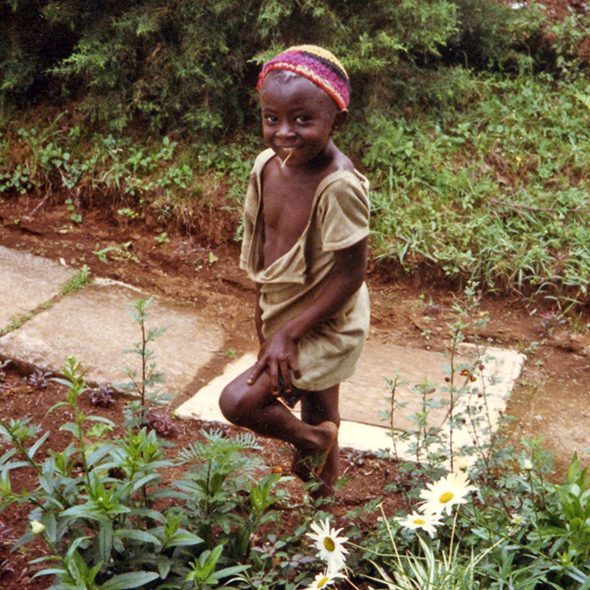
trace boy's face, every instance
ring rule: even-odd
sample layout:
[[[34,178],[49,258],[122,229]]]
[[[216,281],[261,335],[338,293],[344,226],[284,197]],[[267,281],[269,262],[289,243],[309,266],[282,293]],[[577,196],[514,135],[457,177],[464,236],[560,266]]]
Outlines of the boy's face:
[[[346,118],[346,111],[340,111],[334,100],[327,93],[305,77],[286,71],[278,70],[270,73],[264,80],[260,93],[263,133],[265,140],[287,167],[303,167],[325,154],[333,133],[337,127]]]

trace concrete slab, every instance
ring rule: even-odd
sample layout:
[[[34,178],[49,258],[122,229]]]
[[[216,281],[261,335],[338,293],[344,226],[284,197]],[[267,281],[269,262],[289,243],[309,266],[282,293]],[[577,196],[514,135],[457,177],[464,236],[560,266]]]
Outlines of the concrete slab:
[[[0,331],[9,326],[12,321],[27,313],[32,311],[45,302],[49,301],[59,293],[61,288],[75,273],[74,269],[65,267],[51,260],[36,256],[29,253],[13,250],[0,246]]]
[[[51,308],[40,313],[20,328],[0,338],[0,354],[16,360],[56,372],[62,371],[65,357],[73,355],[88,369],[87,379],[99,383],[119,383],[128,381],[125,367],[140,369],[139,358],[136,354],[123,354],[124,350],[132,349],[134,344],[141,341],[140,329],[129,313],[131,303],[147,295],[130,286],[104,279],[95,279],[93,283],[80,291],[69,294]],[[148,309],[147,329],[168,328],[150,347],[156,354],[152,360],[157,363],[157,369],[164,372],[167,383],[161,388],[168,393],[178,393],[190,384],[200,369],[208,363],[223,345],[224,337],[222,330],[203,317],[193,306],[156,297]]]
[[[414,386],[428,380],[429,388],[426,397],[432,403],[445,405],[429,412],[428,425],[448,429],[447,413],[451,386],[445,379],[450,369],[450,361],[444,354],[377,343],[368,341],[355,375],[341,385],[341,412],[340,445],[367,451],[394,450],[391,424],[397,432],[415,431],[415,423],[408,417],[422,410],[422,396]],[[454,394],[455,411],[460,412],[469,408],[474,420],[484,420],[493,429],[525,361],[525,356],[514,351],[494,348],[479,351],[473,346],[462,346],[461,355],[454,360],[455,374],[453,378],[454,389],[461,390],[460,395]],[[175,411],[181,417],[226,422],[218,409],[218,399],[224,385],[255,362],[255,355],[250,354],[237,359],[226,367],[225,373],[212,381]],[[399,369],[401,385],[396,388],[395,399],[404,408],[394,411],[393,423],[382,418],[391,410],[391,391],[385,378],[392,379]],[[455,448],[471,444],[473,436],[468,423],[462,429],[454,431]],[[396,436],[395,452],[402,457],[410,457],[409,445]],[[460,375],[461,370],[470,369],[469,375]],[[471,373],[475,376],[475,382],[470,379]]]
[[[447,355],[431,351],[367,342],[355,374],[341,386],[341,414],[344,419],[375,425],[384,424],[383,411],[390,412],[392,395],[386,379],[392,380],[399,371],[399,384],[395,397],[400,404],[405,404],[404,408],[394,412],[394,427],[408,429],[413,427],[414,422],[406,417],[422,410],[422,396],[416,386],[428,382],[427,390],[431,392],[426,397],[446,402],[450,400],[450,386],[451,362]],[[474,394],[485,393],[487,401],[494,405],[509,392],[522,367],[525,356],[515,351],[490,347],[477,349],[474,345],[462,345],[453,362],[454,370],[453,384],[456,389],[466,387]],[[448,410],[447,406],[437,409],[431,409],[430,414],[434,422],[442,423]],[[468,371],[468,375],[460,376],[462,370]]]

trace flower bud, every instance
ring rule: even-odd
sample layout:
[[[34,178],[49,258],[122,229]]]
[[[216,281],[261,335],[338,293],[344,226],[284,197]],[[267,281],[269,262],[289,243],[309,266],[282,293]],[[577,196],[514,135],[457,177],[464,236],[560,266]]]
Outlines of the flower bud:
[[[32,521],[31,524],[31,529],[33,534],[35,535],[39,535],[43,533],[46,529],[46,528],[41,522],[37,521]]]

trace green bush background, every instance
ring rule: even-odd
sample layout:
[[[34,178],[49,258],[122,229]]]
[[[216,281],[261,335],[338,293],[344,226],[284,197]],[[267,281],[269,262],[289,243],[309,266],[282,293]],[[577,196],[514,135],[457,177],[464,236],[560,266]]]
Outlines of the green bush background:
[[[86,204],[95,198],[121,206],[148,205],[165,218],[181,218],[190,229],[191,206],[238,209],[253,155],[261,148],[255,85],[261,62],[288,45],[310,42],[328,47],[344,62],[352,81],[351,123],[337,140],[372,182],[374,210],[372,249],[374,257],[411,273],[420,272],[457,281],[476,280],[489,289],[542,293],[562,301],[585,298],[590,277],[589,227],[590,109],[590,14],[572,9],[552,21],[541,3],[533,1],[516,7],[489,0],[219,0],[148,0],[92,2],[88,0],[0,0],[0,192],[5,194],[52,190],[75,194],[76,203]]]

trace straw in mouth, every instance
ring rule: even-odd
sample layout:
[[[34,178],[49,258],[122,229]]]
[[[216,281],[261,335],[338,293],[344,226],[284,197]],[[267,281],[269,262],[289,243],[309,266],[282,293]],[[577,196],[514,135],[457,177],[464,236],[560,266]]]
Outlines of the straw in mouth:
[[[281,162],[281,168],[283,168],[284,167],[291,156],[293,154],[294,148],[282,148],[289,153],[287,155]]]

